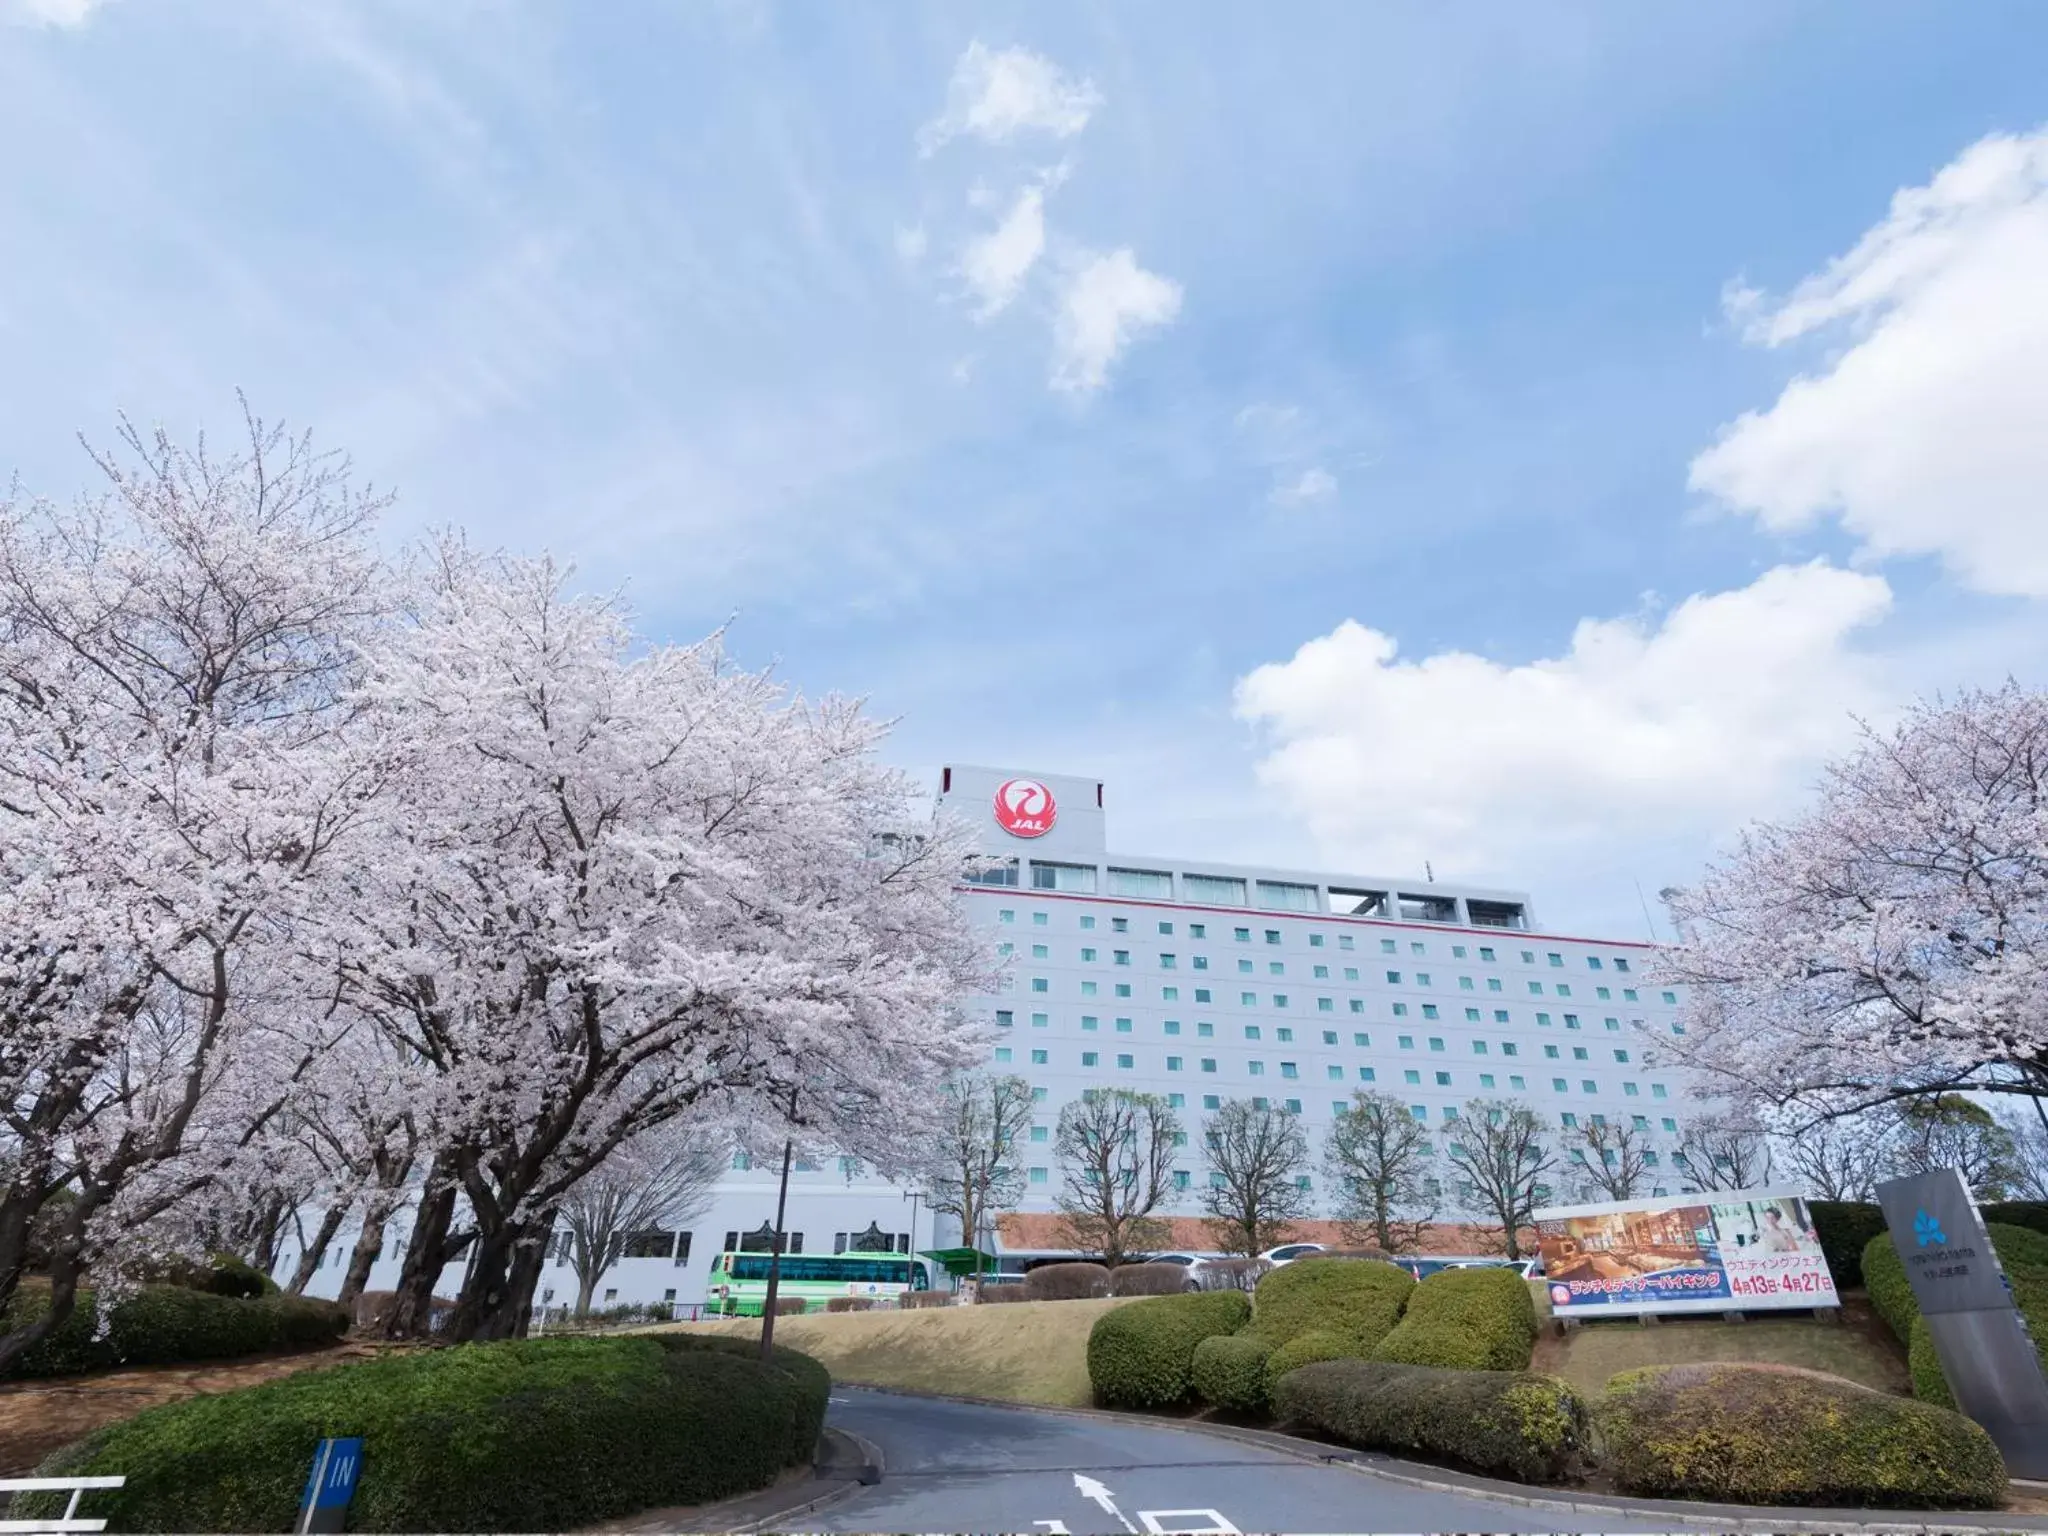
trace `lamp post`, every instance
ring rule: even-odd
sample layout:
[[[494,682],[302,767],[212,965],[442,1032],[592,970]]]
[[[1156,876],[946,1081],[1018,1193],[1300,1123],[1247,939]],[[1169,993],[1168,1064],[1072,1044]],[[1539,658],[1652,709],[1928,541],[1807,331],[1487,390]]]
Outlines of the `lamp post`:
[[[793,1134],[798,1112],[798,1089],[792,1086],[790,1107],[791,1134],[786,1137],[781,1167],[776,1216],[769,1269],[764,1299],[760,1357],[764,1362],[770,1358],[778,1303],[780,1260],[785,1243],[785,1224],[786,1202],[793,1152]]]
[[[919,1203],[921,1199],[921,1190],[911,1190],[903,1193],[901,1197],[909,1199],[912,1207],[911,1224],[909,1235],[909,1256],[913,1262],[917,1262],[916,1233]]]

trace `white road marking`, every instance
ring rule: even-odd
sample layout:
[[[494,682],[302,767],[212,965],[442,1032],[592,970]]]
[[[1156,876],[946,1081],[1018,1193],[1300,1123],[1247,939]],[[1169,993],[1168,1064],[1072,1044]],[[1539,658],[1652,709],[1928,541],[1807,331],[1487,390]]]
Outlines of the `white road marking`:
[[[1051,1536],[1071,1536],[1064,1522],[1057,1520],[1044,1520],[1031,1522],[1036,1526],[1043,1528]]]
[[[1111,1491],[1102,1483],[1077,1472],[1074,1476],[1075,1487],[1081,1496],[1094,1502],[1117,1519],[1127,1533],[1137,1536],[1137,1530],[1115,1505]]]
[[[1216,1509],[1177,1509],[1179,1510],[1141,1511],[1137,1515],[1149,1536],[1242,1536],[1236,1527]],[[1184,1523],[1194,1517],[1200,1517],[1200,1523]]]

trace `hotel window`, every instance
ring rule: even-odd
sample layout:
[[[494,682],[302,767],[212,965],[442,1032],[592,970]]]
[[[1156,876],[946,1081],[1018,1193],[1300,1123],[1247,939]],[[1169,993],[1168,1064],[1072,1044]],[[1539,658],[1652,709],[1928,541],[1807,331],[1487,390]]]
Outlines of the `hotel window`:
[[[1036,994],[1043,994],[1049,992],[1049,982],[1047,978],[1039,977],[1033,977],[1031,981],[1030,991]]]
[[[1191,1176],[1187,1170],[1175,1169],[1173,1175],[1173,1186],[1178,1191],[1184,1191],[1190,1188]]]
[[[1048,1051],[1043,1048],[1036,1048],[1031,1051],[1031,1065],[1047,1065],[1049,1060]]]
[[[1085,997],[1091,997],[1099,995],[1099,987],[1097,982],[1093,980],[1083,980],[1080,984],[1081,995]]]
[[[1181,877],[1182,898],[1187,901],[1239,907],[1246,906],[1245,887],[1243,878],[1184,873]]]
[[[1531,965],[1535,964],[1535,955],[1533,951],[1524,950],[1520,952],[1520,957],[1523,964]]]
[[[1197,1036],[1205,1038],[1213,1037],[1214,1031],[1214,1023],[1206,1022],[1197,1022]]]
[[[1391,939],[1381,939],[1381,953],[1390,955],[1397,953],[1397,945],[1395,940]]]
[[[1084,1051],[1081,1056],[1081,1065],[1085,1068],[1097,1067],[1099,1061],[1099,1053],[1092,1051]]]
[[[1483,1040],[1475,1040],[1471,1042],[1473,1054],[1482,1056],[1488,1054],[1488,1043]]]
[[[1668,1117],[1661,1119],[1661,1124],[1664,1131],[1668,1133],[1676,1133],[1677,1127],[1675,1120]]]
[[[1205,1110],[1214,1111],[1220,1108],[1220,1098],[1217,1094],[1204,1095],[1203,1106]]]
[[[1280,1065],[1282,1079],[1293,1079],[1299,1076],[1297,1063],[1283,1061]]]
[[[1244,1038],[1248,1040],[1258,1040],[1262,1038],[1261,1026],[1244,1026]]]
[[[1014,954],[1014,944],[1010,942],[1004,942],[997,946],[999,955],[1003,957],[1008,957]]]
[[[1581,1026],[1577,1015],[1568,1013],[1563,1016],[1564,1023],[1566,1030],[1578,1030]]]
[[[1200,1066],[1200,1071],[1212,1074],[1217,1071],[1217,1064],[1214,1058],[1202,1058]]]
[[[1543,1049],[1546,1059],[1559,1059],[1560,1053],[1559,1048],[1553,1044],[1544,1044]]]
[[[1252,1076],[1261,1076],[1264,1072],[1264,1062],[1259,1060],[1254,1060],[1247,1063],[1248,1073]]]
[[[1320,933],[1310,933],[1309,940],[1310,947],[1324,947],[1324,936]]]
[[[1463,945],[1453,945],[1451,951],[1453,958],[1459,959],[1463,959],[1467,957],[1467,948]]]
[[[1435,1073],[1436,1084],[1440,1086],[1450,1086],[1452,1081],[1452,1073],[1440,1070]]]
[[[1615,1049],[1613,1053],[1614,1058],[1617,1062],[1626,1064],[1629,1060],[1629,1054],[1627,1050],[1623,1049]]]
[[[1096,927],[1096,918],[1092,915],[1084,915],[1079,918],[1079,927],[1085,931],[1093,931]]]
[[[1045,1013],[1036,1013],[1031,1014],[1030,1022],[1031,1028],[1045,1028],[1049,1026],[1049,1015]]]
[[[1485,962],[1494,962],[1496,957],[1494,950],[1490,947],[1481,947],[1479,950],[1479,958]]]
[[[1292,1042],[1294,1035],[1292,1028],[1288,1027],[1278,1027],[1276,1031],[1276,1039],[1282,1042]]]
[[[1326,1075],[1329,1079],[1342,1081],[1343,1076],[1343,1068],[1336,1064],[1328,1064],[1326,1068]]]
[[[1006,924],[1015,922],[1015,913],[1013,909],[1001,909],[998,913],[998,921]]]
[[[1190,936],[1198,940],[1206,938],[1206,925],[1202,923],[1190,923],[1189,928]]]
[[[1276,1008],[1284,1008],[1288,1006],[1288,994],[1274,994],[1272,1000],[1272,1005]]]
[[[1251,932],[1249,928],[1239,927],[1232,930],[1235,941],[1242,943],[1250,942]]]
[[[1035,959],[1049,959],[1049,946],[1042,944],[1032,944],[1031,949],[1031,956]]]
[[[1436,1004],[1421,1004],[1422,1017],[1426,1019],[1437,1019],[1440,1015]]]
[[[1408,1005],[1403,1002],[1394,1002],[1391,1007],[1392,1014],[1396,1017],[1405,1017],[1408,1012]]]
[[[1517,1075],[1511,1075],[1510,1080],[1510,1084],[1512,1089],[1519,1091],[1525,1090],[1526,1086],[1524,1077]]]
[[[1493,1013],[1493,1018],[1494,1022],[1504,1024],[1509,1022],[1509,1014],[1507,1009],[1496,1009]]]
[[[995,1010],[995,1023],[1001,1027],[1011,1027],[1014,1023],[1014,1014],[1012,1010]]]
[[[1661,1084],[1652,1084],[1652,1096],[1659,1099],[1663,1099],[1667,1097],[1667,1091],[1665,1085]]]
[[[1620,1022],[1618,1018],[1610,1017],[1603,1018],[1604,1027],[1610,1032],[1619,1032],[1621,1028]]]
[[[1108,869],[1108,891],[1110,895],[1147,899],[1172,900],[1172,877],[1168,872],[1112,868]]]
[[[1083,962],[1092,962],[1096,961],[1098,953],[1094,947],[1083,947],[1080,951],[1080,957]]]
[[[1044,1102],[1047,1098],[1048,1090],[1042,1086],[1034,1086],[1032,1090],[1032,1098],[1033,1102]]]
[[[1114,983],[1113,995],[1118,998],[1130,998],[1132,994],[1131,984],[1126,982]]]
[[[1576,1113],[1567,1111],[1560,1114],[1561,1127],[1568,1129],[1576,1129],[1578,1124]]]
[[[1035,1125],[1031,1127],[1030,1142],[1042,1144],[1049,1142],[1049,1128],[1042,1125]]]
[[[1630,963],[1626,958],[1620,957],[1615,957],[1613,962],[1615,970],[1626,973],[1630,970]]]
[[[1584,1061],[1589,1059],[1587,1048],[1580,1046],[1573,1046],[1572,1051],[1573,1060]]]
[[[1669,1027],[1671,1033],[1675,1036],[1683,1036],[1686,1032],[1686,1028],[1684,1024],[1676,1021],[1672,1021]]]
[[[1161,936],[1172,936],[1174,931],[1174,924],[1170,921],[1160,921],[1157,926],[1158,932]]]
[[[1281,941],[1281,932],[1277,930],[1264,930],[1264,940],[1269,945],[1278,945]]]
[[[1514,1057],[1519,1054],[1518,1044],[1511,1041],[1504,1041],[1501,1046],[1501,1053],[1505,1056]]]
[[[1412,955],[1419,956],[1423,956],[1427,954],[1426,944],[1420,941],[1411,941],[1410,950]]]
[[[1118,1069],[1129,1070],[1134,1066],[1134,1057],[1129,1054],[1118,1054],[1116,1059]]]
[[[1269,962],[1268,969],[1269,975],[1276,976],[1283,976],[1285,973],[1285,966],[1284,962]]]
[[[1428,1046],[1431,1051],[1442,1053],[1445,1049],[1445,1044],[1442,1037],[1429,1037]]]
[[[1338,1032],[1331,1030],[1325,1030],[1321,1032],[1322,1041],[1325,1045],[1336,1046],[1339,1042]]]
[[[1255,882],[1256,903],[1261,909],[1303,912],[1317,911],[1317,888],[1313,885],[1285,882],[1259,880]]]
[[[1312,967],[1312,979],[1329,979],[1329,966],[1319,964]]]
[[[1338,948],[1348,951],[1354,949],[1354,941],[1353,936],[1347,934],[1338,936]]]
[[[1414,1036],[1403,1034],[1397,1037],[1397,1044],[1400,1049],[1414,1049]]]
[[[1167,1002],[1177,1002],[1179,998],[1178,986],[1162,986],[1161,991],[1161,1000]]]
[[[1257,994],[1253,992],[1240,992],[1240,1006],[1253,1007],[1257,1006]]]
[[[1369,1034],[1361,1032],[1355,1032],[1352,1036],[1355,1048],[1369,1048],[1370,1044]]]
[[[1048,1176],[1047,1169],[1043,1167],[1031,1167],[1029,1171],[1029,1182],[1033,1184],[1043,1184],[1048,1182]]]
[[[1114,1026],[1116,1032],[1129,1034],[1133,1032],[1133,1021],[1128,1018],[1116,1018]]]
[[[1196,988],[1194,998],[1197,1003],[1206,1004],[1212,1001],[1211,988]]]
[[[1358,1072],[1359,1081],[1376,1082],[1376,1070],[1371,1067],[1359,1067]]]
[[[1549,965],[1554,968],[1561,968],[1564,963],[1562,955],[1556,952],[1549,952],[1547,955]]]
[[[1494,993],[1499,993],[1504,989],[1500,978],[1494,977],[1487,978],[1487,991]]]
[[[1592,1080],[1582,1080],[1582,1090],[1588,1094],[1598,1094],[1598,1089],[1597,1084]]]
[[[1667,1005],[1675,1006],[1678,1000],[1674,991],[1666,991],[1661,994],[1662,1002]]]
[[[1623,993],[1624,1001],[1635,1002],[1639,1001],[1637,990],[1633,988],[1626,988]]]
[[[1530,981],[1528,985],[1531,995],[1540,996],[1543,994],[1543,986],[1541,982],[1535,981]]]
[[[1008,1047],[996,1047],[994,1055],[997,1063],[1010,1063],[1013,1058],[1012,1049]]]
[[[1162,952],[1159,956],[1159,965],[1161,969],[1172,969],[1178,967],[1175,954]]]
[[[1237,970],[1239,974],[1252,974],[1255,969],[1253,962],[1248,959],[1240,958],[1237,963]]]
[[[1464,1015],[1466,1020],[1472,1022],[1479,1022],[1482,1018],[1481,1011],[1477,1008],[1469,1007],[1464,1010]]]
[[[1426,1106],[1412,1104],[1409,1108],[1412,1119],[1427,1122],[1427,1111]]]
[[[1535,1016],[1537,1024],[1542,1027],[1549,1027],[1552,1023],[1551,1017],[1548,1013],[1542,1012],[1538,1012]]]
[[[1129,918],[1121,916],[1116,916],[1111,918],[1112,932],[1124,933],[1129,931]]]
[[[1081,1016],[1080,1026],[1083,1031],[1093,1032],[1099,1029],[1099,1019],[1095,1016]]]
[[[1391,985],[1400,985],[1402,982],[1402,973],[1397,970],[1390,970],[1385,973],[1387,983]]]
[[[1404,1072],[1404,1082],[1415,1085],[1420,1085],[1421,1080],[1419,1070],[1407,1068]]]
[[[1475,989],[1473,978],[1466,976],[1461,976],[1457,978],[1458,982],[1458,989],[1463,990],[1470,991]]]
[[[1097,872],[1094,866],[1040,862],[1034,860],[1031,865],[1032,889],[1081,894],[1094,894],[1097,889]]]
[[[1598,971],[1603,969],[1603,964],[1600,958],[1596,956],[1586,957],[1589,970]]]
[[[1349,1011],[1354,1014],[1361,1014],[1365,1011],[1363,999],[1353,998],[1348,1000]]]
[[[1113,965],[1126,967],[1130,965],[1130,951],[1120,949],[1113,951]]]
[[[1177,1092],[1168,1094],[1168,1103],[1170,1108],[1178,1109],[1185,1107],[1185,1095]]]
[[[1598,1000],[1608,1001],[1612,1001],[1612,995],[1611,988],[1603,985],[1596,987],[1596,996]]]
[[[1552,1090],[1561,1093],[1569,1091],[1567,1080],[1558,1076],[1552,1080]]]
[[[1432,983],[1430,973],[1417,973],[1415,979],[1415,985],[1423,987],[1429,987]]]
[[[1196,970],[1208,970],[1208,956],[1197,954],[1192,957],[1192,968]]]
[[[1169,1020],[1163,1022],[1163,1032],[1169,1036],[1178,1036],[1181,1032],[1181,1025],[1179,1021]]]
[[[1032,921],[1035,926],[1049,926],[1049,915],[1044,911],[1033,911],[1032,916]]]
[[[1567,983],[1556,983],[1555,990],[1557,996],[1568,998],[1572,996],[1570,985]]]
[[[1639,1096],[1639,1085],[1633,1081],[1624,1081],[1624,1092],[1626,1096],[1634,1097]]]
[[[1348,966],[1344,968],[1344,979],[1350,982],[1357,982],[1359,979],[1359,972],[1357,967],[1352,967]]]

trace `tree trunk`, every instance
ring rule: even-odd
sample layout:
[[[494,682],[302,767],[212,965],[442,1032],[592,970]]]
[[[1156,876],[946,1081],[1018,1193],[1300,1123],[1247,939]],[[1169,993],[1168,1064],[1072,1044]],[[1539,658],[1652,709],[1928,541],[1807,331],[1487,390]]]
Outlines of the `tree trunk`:
[[[397,1202],[394,1190],[373,1195],[366,1209],[362,1228],[352,1250],[348,1266],[337,1299],[344,1306],[351,1306],[367,1287],[371,1271],[381,1252],[390,1216]]]
[[[324,1257],[326,1251],[349,1212],[352,1204],[344,1202],[329,1207],[324,1214],[314,1240],[301,1252],[291,1278],[285,1288],[288,1295],[301,1295]]]
[[[269,1276],[276,1267],[289,1203],[284,1195],[276,1194],[266,1201],[262,1212],[254,1226],[249,1245],[249,1258],[251,1265]]]
[[[394,1339],[427,1337],[431,1332],[432,1290],[445,1264],[455,1256],[448,1239],[455,1205],[454,1186],[439,1181],[431,1166],[413,1222],[413,1227],[385,1329],[386,1337]]]
[[[469,1272],[442,1333],[451,1342],[465,1342],[499,1336],[490,1332],[511,1288],[511,1276],[517,1227],[500,1225],[495,1231],[479,1230]]]
[[[599,1275],[594,1264],[586,1264],[578,1273],[578,1286],[575,1307],[575,1315],[578,1320],[586,1319],[589,1314],[592,1298]]]

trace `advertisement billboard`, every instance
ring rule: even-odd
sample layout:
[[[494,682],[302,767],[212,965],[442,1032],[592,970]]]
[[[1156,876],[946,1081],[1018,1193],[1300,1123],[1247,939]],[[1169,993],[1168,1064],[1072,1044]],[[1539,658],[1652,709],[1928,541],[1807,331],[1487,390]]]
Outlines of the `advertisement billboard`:
[[[1676,1197],[1540,1210],[1535,1215],[1543,1273],[1555,1315],[1624,1316],[1651,1313],[1721,1312],[1838,1306],[1839,1298],[1803,1197],[1790,1190],[1703,1191]]]

